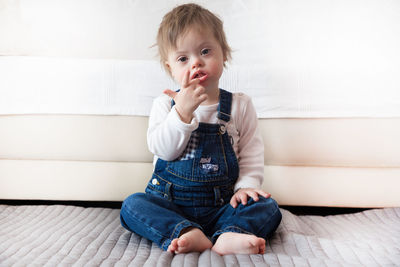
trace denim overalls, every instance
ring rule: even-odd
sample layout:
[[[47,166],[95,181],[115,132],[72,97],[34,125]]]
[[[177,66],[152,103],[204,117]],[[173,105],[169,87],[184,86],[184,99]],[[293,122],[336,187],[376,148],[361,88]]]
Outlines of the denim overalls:
[[[182,230],[188,227],[196,227],[200,229],[215,242],[219,235],[225,232],[234,232],[252,234],[265,238],[276,230],[282,217],[277,204],[273,199],[261,197],[257,203],[250,198],[246,205],[239,204],[237,208],[233,208],[229,203],[233,193],[234,186],[239,174],[238,162],[231,143],[231,138],[227,133],[225,125],[230,119],[232,99],[232,94],[220,88],[220,99],[218,109],[219,124],[199,123],[199,126],[192,134],[185,151],[181,157],[173,161],[166,161],[158,159],[152,177],[149,182],[145,193],[137,193],[130,196],[123,202],[120,215],[121,223],[125,228],[142,236],[158,244],[162,249],[166,250],[173,239],[177,238]]]

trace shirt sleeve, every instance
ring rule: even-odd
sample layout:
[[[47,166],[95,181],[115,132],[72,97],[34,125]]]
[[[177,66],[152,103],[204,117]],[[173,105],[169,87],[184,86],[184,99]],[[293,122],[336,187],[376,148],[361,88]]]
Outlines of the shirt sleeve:
[[[234,188],[235,192],[241,188],[261,188],[264,176],[264,146],[261,134],[258,125],[257,115],[253,104],[250,97],[243,95],[245,100],[239,111],[240,113],[237,123],[239,132],[239,145],[238,152],[239,176]]]
[[[183,123],[174,107],[171,108],[171,98],[163,95],[154,100],[150,114],[149,123],[147,134],[148,149],[157,157],[167,161],[171,161],[179,157],[183,152],[190,138],[191,132],[198,128],[198,120],[194,117],[190,124]]]

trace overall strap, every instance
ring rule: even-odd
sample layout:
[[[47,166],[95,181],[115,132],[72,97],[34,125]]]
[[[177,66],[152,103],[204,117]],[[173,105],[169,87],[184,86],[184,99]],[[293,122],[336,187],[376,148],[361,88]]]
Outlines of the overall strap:
[[[224,90],[222,89],[220,89],[220,100],[218,108],[218,113],[217,117],[222,120],[226,121],[224,122],[229,122],[231,113],[232,99],[232,93]]]
[[[173,98],[171,101],[171,109],[175,104],[175,102]],[[181,90],[179,89],[175,91],[177,92],[177,93]]]

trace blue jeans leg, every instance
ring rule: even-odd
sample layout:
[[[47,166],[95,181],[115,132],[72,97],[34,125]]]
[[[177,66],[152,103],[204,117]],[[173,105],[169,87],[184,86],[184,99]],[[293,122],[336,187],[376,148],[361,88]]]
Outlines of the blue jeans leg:
[[[230,204],[226,204],[218,213],[219,218],[213,229],[214,233],[212,237],[213,243],[223,232],[234,232],[252,234],[264,238],[268,238],[277,228],[282,218],[278,205],[274,199],[270,198],[265,198],[260,196],[259,201],[255,202],[251,197],[246,205],[240,204],[234,209]]]
[[[196,227],[202,230],[201,226],[186,219],[180,212],[178,207],[171,202],[161,197],[154,195],[142,193],[136,193],[125,199],[121,207],[120,218],[122,226],[128,230],[136,233],[158,244],[163,250],[167,250],[172,240],[179,237],[181,231],[188,227]]]

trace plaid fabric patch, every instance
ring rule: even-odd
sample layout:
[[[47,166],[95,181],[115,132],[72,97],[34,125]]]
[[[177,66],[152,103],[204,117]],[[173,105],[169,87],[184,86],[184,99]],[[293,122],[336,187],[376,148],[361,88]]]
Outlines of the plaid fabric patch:
[[[192,132],[191,136],[188,142],[187,146],[180,157],[179,156],[178,160],[186,160],[193,159],[195,156],[196,148],[198,147],[199,139],[199,134],[196,132]]]

